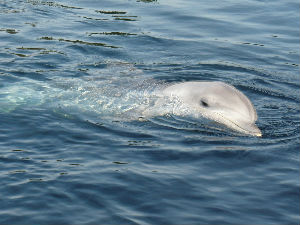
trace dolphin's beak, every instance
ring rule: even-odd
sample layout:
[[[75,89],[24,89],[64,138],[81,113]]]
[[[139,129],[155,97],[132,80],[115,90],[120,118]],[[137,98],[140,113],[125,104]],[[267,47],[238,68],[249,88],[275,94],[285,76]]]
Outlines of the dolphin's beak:
[[[216,116],[215,118],[210,117],[213,119],[231,128],[240,132],[243,133],[253,136],[260,137],[262,137],[262,133],[261,131],[254,122],[250,121],[241,120],[241,119],[236,120],[232,119],[232,114],[228,114],[228,112],[224,113],[224,111],[215,111],[215,112],[217,115],[217,120],[216,120]]]
[[[262,137],[262,133],[260,129],[255,125],[255,124],[251,126],[253,131],[255,132],[253,132],[254,136],[261,137]]]
[[[262,137],[262,135],[261,130],[259,133],[256,133],[257,138],[258,137]]]
[[[241,123],[243,124],[238,124],[240,125],[239,127],[247,133],[253,136],[262,137],[262,133],[260,129],[256,126],[258,125],[253,124],[249,124]]]

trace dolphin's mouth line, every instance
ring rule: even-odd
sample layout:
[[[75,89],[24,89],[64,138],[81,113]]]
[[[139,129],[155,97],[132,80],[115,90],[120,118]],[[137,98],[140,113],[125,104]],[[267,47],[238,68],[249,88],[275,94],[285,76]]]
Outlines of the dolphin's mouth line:
[[[221,122],[221,120],[219,121],[210,116],[209,117],[209,113],[201,112],[202,116],[220,123],[234,130],[234,129],[241,133],[243,133],[248,134],[253,136],[262,137],[262,134],[258,127],[258,131],[253,131],[246,129],[239,125],[235,122],[231,120],[226,117],[223,116],[223,115],[216,111],[212,112],[217,115],[220,119],[221,117],[223,121],[227,121],[228,123],[232,124],[232,127],[231,127],[225,123]],[[173,110],[173,114],[177,114],[174,111],[174,107]],[[234,127],[236,128],[233,128]]]
[[[215,113],[219,116],[223,118],[223,119],[228,121],[230,122],[243,131],[245,131],[245,133],[250,133],[248,134],[254,135],[260,137],[262,136],[261,132],[253,132],[249,130],[245,129],[237,124],[231,120],[221,115],[220,113],[216,112]]]

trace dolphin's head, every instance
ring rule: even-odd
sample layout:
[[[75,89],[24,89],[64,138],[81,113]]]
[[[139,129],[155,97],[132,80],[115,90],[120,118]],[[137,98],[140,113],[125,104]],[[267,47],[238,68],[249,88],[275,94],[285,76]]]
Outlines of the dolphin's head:
[[[229,127],[239,131],[245,133],[255,136],[262,136],[260,129],[254,124],[257,119],[256,111],[250,100],[242,93],[232,86],[229,85],[222,82],[211,82],[199,92],[199,95],[193,96],[197,99],[199,107],[200,107],[206,117],[208,117]]]
[[[177,95],[184,103],[189,105],[200,112],[205,117],[225,125],[228,127],[243,133],[255,136],[262,136],[260,129],[255,124],[257,117],[256,110],[248,98],[242,93],[232,86],[221,82],[184,82],[186,83],[176,84],[168,88],[172,95]]]

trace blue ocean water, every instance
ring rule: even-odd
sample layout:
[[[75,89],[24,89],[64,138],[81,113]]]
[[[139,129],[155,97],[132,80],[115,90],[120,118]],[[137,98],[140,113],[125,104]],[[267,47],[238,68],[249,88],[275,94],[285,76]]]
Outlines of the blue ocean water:
[[[254,0],[245,1],[119,0],[84,1],[0,0],[0,202],[0,224],[233,224],[238,225],[275,224],[299,224],[299,126],[300,122],[299,89],[299,1],[293,0],[280,1]],[[257,110],[258,118],[257,124],[264,135],[260,138],[241,135],[212,123],[172,115],[156,116],[146,119],[132,119],[139,114],[131,108],[151,99],[149,93],[162,85],[174,82],[203,80],[222,81],[235,86],[249,97]]]

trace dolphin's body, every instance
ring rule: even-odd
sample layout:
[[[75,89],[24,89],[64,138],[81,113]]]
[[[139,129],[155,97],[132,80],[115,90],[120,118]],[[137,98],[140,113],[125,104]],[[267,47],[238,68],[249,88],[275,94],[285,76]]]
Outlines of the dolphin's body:
[[[204,117],[225,125],[230,128],[243,133],[254,136],[262,136],[260,129],[255,124],[257,117],[256,111],[250,100],[242,93],[232,86],[222,82],[185,82],[174,84],[165,88],[161,93],[165,96],[178,99],[181,103],[188,107],[193,111],[197,111]]]
[[[188,116],[192,118],[204,117],[217,122],[242,133],[255,136],[262,136],[261,132],[255,124],[257,117],[256,111],[248,98],[242,93],[232,86],[221,82],[186,82],[171,84],[153,82],[148,80],[141,84],[137,82],[137,86],[132,87],[132,80],[123,80],[121,76],[120,79],[115,79],[118,83],[109,81],[97,80],[93,81],[80,79],[65,80],[47,84],[36,82],[26,82],[21,86],[8,86],[0,87],[1,92],[0,103],[0,112],[10,112],[23,105],[30,106],[40,105],[70,109],[68,108],[72,108],[72,113],[76,107],[79,111],[78,114],[87,115],[90,121],[94,115],[109,119],[129,121],[139,119],[161,116],[168,114],[172,114],[180,116]],[[119,85],[122,80],[124,87]]]

